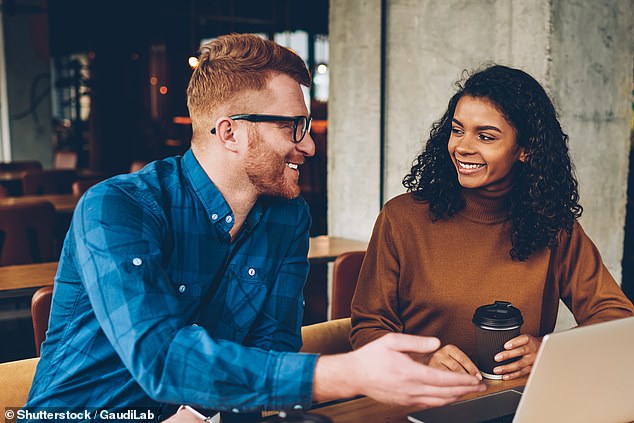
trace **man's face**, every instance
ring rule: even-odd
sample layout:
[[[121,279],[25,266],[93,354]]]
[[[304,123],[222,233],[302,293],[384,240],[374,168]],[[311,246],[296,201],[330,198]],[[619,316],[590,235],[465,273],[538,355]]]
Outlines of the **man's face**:
[[[313,156],[315,151],[314,141],[308,132],[299,143],[293,143],[293,122],[255,122],[239,121],[248,126],[249,145],[245,161],[245,172],[259,195],[278,196],[290,199],[296,197],[300,194],[299,179],[299,169],[307,157]],[[256,102],[260,104],[259,114],[287,116],[308,116],[308,112],[300,85],[291,78],[285,75],[276,75],[269,80],[268,88],[259,93]]]

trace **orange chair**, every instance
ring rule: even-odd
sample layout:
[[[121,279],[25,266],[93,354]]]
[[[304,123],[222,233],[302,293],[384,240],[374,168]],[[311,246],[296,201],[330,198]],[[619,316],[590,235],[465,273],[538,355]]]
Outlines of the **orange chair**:
[[[12,204],[0,205],[0,265],[13,265],[52,261],[56,259],[56,216],[54,206],[49,202],[44,201],[28,204]]]
[[[31,304],[31,311],[33,327],[36,356],[40,356],[40,348],[46,337],[46,333],[48,326],[53,290],[53,286],[45,286],[40,288],[33,294]]]
[[[355,251],[353,252],[347,252],[340,255],[334,261],[332,285],[332,293],[330,319],[337,319],[350,317],[350,308],[362,263],[365,255],[365,251]]]
[[[72,193],[72,184],[77,178],[75,170],[66,169],[48,169],[50,170],[32,171],[27,171],[22,176],[22,190],[24,195],[62,194],[68,194]]]

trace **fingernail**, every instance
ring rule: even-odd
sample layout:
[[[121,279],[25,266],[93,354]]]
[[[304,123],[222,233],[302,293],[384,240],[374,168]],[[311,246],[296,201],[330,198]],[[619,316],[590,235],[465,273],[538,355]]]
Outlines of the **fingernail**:
[[[502,358],[501,354],[497,354],[499,355],[494,356],[494,360],[497,361],[501,361]]]
[[[507,375],[503,375],[502,379],[504,380],[508,380],[509,378],[509,376]]]
[[[512,343],[508,342],[510,343],[506,343],[504,346],[505,349],[511,349],[512,347]]]
[[[479,373],[477,373],[476,376],[478,379],[479,380],[481,381],[482,379],[482,375]]]
[[[501,373],[501,368],[499,367],[497,367],[493,369],[493,372],[496,374]]]

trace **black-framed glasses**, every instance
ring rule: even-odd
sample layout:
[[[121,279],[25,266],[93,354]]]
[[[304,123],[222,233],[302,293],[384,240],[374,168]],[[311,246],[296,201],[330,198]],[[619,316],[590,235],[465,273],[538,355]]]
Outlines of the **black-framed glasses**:
[[[287,116],[273,115],[251,114],[237,114],[237,115],[228,116],[234,120],[246,120],[252,122],[293,122],[293,142],[298,143],[302,141],[306,134],[306,133],[310,131],[312,121],[312,117],[302,116]],[[212,128],[210,133],[215,134],[216,132],[215,128]]]

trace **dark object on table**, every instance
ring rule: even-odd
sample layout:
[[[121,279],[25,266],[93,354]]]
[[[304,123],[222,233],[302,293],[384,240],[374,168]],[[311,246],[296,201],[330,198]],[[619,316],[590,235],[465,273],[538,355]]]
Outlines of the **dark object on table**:
[[[304,412],[294,411],[282,411],[277,415],[268,417],[262,420],[262,422],[270,423],[271,422],[303,423],[332,423],[331,419],[325,416],[318,414]]]

